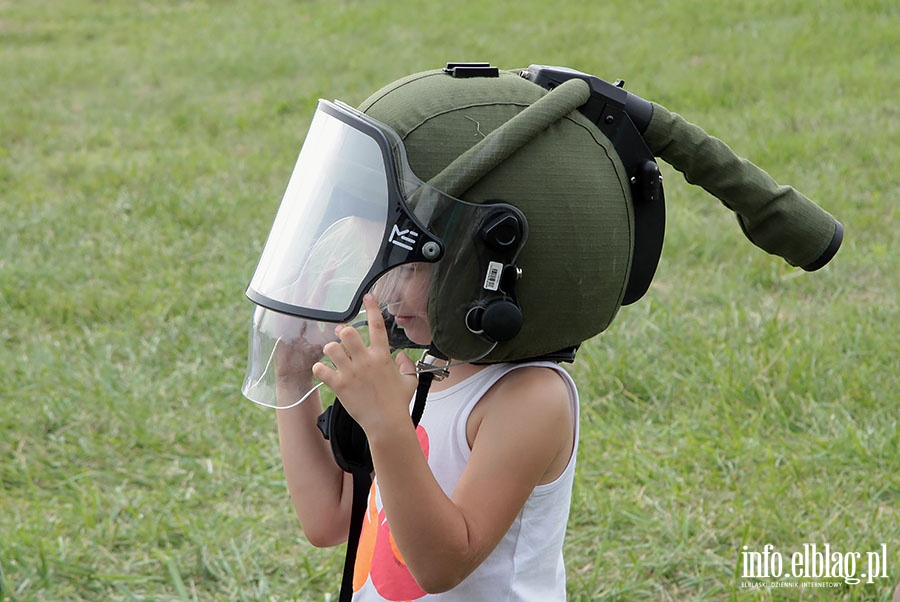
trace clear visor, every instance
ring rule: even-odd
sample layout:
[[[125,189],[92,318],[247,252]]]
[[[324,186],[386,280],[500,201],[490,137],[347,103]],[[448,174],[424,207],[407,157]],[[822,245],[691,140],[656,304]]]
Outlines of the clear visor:
[[[278,409],[287,409],[301,403],[323,384],[313,377],[312,365],[321,360],[330,365],[322,350],[327,343],[338,340],[334,330],[342,324],[306,319],[273,311],[260,306],[255,306],[250,331],[247,370],[242,389],[244,396],[258,404]],[[427,307],[432,270],[429,264],[415,263],[402,265],[384,274],[375,284],[372,291],[382,308],[391,347],[395,350],[427,346],[431,343],[427,314]],[[348,323],[362,333],[364,341],[368,344],[368,327],[365,313],[361,313]]]
[[[343,321],[348,318],[362,285],[376,266],[387,226],[390,203],[389,180],[384,159],[384,149],[372,132],[353,127],[329,113],[320,110],[315,114],[256,271],[250,284],[250,291],[270,309],[327,320]]]
[[[243,395],[257,404],[278,409],[287,409],[300,404],[321,386],[321,382],[313,377],[312,366],[324,358],[323,347],[331,341],[337,341],[334,323],[319,322],[276,312],[256,305],[253,315],[250,332],[247,369],[242,388]]]
[[[494,213],[496,205],[469,203],[446,194],[418,179],[407,163],[402,142],[392,129],[345,105],[320,101],[246,296],[257,304],[251,326],[248,367],[243,389],[244,395],[260,404],[280,408],[296,405],[319,385],[312,380],[311,366],[322,359],[322,348],[336,337],[333,331],[338,324],[363,324],[365,316],[360,314],[363,295],[372,289],[389,318],[394,349],[428,345],[440,326],[428,323],[428,286],[433,272],[445,289],[452,288],[450,310],[439,321],[464,330],[468,315],[498,296],[498,280],[503,266],[514,262],[525,240],[495,248],[482,244],[479,231]],[[461,362],[482,360],[496,345],[472,328]],[[448,279],[447,274],[462,274],[466,277]]]

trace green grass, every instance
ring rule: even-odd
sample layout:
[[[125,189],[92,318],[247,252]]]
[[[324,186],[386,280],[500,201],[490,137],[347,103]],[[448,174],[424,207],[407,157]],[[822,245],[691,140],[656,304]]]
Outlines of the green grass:
[[[848,229],[844,248],[825,271],[805,275],[753,248],[721,205],[665,167],[670,222],[661,270],[647,298],[621,311],[611,330],[585,345],[574,368],[584,403],[579,471],[566,550],[571,600],[887,600],[900,575],[900,446],[898,431],[898,232],[896,221],[900,158],[900,10],[896,2],[872,0],[700,2],[529,0],[453,5],[410,1],[123,2],[117,1],[0,1],[0,599],[4,602],[102,600],[322,600],[337,592],[342,550],[313,550],[302,538],[282,482],[273,415],[240,398],[250,304],[242,297],[317,98],[339,98],[355,104],[392,79],[454,60],[489,60],[507,69],[539,62],[565,65],[628,82],[629,89],[683,114],[833,212]],[[740,576],[741,547],[759,551],[769,542],[787,556],[809,542],[862,553],[887,544],[890,579],[833,589],[743,589]]]

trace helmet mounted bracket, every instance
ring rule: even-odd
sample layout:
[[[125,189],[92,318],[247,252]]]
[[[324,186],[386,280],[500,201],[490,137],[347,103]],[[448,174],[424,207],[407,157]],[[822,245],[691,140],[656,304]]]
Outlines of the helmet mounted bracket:
[[[661,254],[665,228],[665,206],[662,178],[653,154],[642,135],[649,125],[653,112],[651,103],[623,89],[624,81],[618,80],[614,85],[597,77],[567,68],[532,65],[519,75],[551,91],[570,79],[580,79],[590,86],[590,98],[578,110],[597,126],[612,143],[622,162],[629,180],[633,201],[634,227],[634,247],[631,268],[622,304],[627,305],[635,302],[646,293],[654,276]]]

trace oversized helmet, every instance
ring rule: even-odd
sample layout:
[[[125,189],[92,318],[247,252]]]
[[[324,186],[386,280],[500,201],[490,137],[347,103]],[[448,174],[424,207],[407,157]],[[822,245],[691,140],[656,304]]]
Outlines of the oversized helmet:
[[[538,66],[507,72],[484,63],[449,64],[441,69],[410,75],[379,90],[357,108],[321,100],[247,295],[257,304],[251,336],[251,358],[243,392],[250,398],[270,396],[272,348],[287,337],[327,339],[330,329],[320,324],[353,322],[366,292],[399,265],[431,265],[431,287],[427,310],[434,350],[453,359],[491,363],[538,358],[571,359],[579,344],[607,328],[621,306],[638,300],[649,286],[659,261],[665,224],[664,194],[656,157],[663,158],[734,211],[746,236],[756,245],[807,270],[817,269],[829,261],[843,240],[841,223],[793,188],[776,184],[764,171],[736,155],[724,144],[665,108],[632,95],[622,87],[570,69]]]

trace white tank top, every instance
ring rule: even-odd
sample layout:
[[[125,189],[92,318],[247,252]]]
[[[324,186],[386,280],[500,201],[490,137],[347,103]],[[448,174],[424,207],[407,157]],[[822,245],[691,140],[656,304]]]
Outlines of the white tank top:
[[[370,493],[354,574],[354,602],[408,601],[437,602],[549,602],[566,600],[565,573],[562,550],[569,513],[577,450],[579,401],[575,384],[567,372],[557,365],[549,362],[490,365],[463,381],[445,390],[429,394],[427,404],[417,432],[431,470],[445,493],[450,497],[471,455],[466,436],[467,418],[483,396],[502,376],[525,366],[542,366],[556,370],[567,385],[574,421],[575,448],[563,473],[552,483],[536,486],[510,528],[492,553],[457,587],[443,594],[427,595],[418,586],[399,556],[383,511],[376,477]]]

